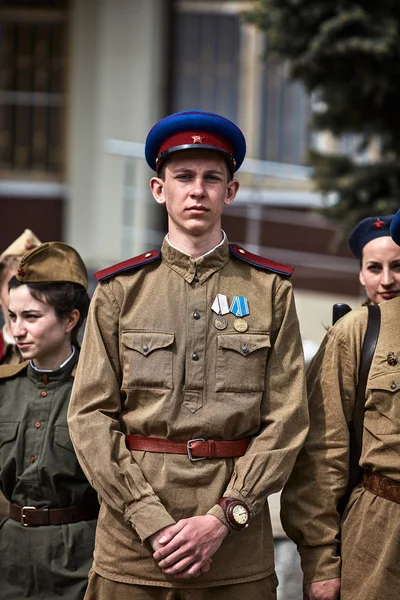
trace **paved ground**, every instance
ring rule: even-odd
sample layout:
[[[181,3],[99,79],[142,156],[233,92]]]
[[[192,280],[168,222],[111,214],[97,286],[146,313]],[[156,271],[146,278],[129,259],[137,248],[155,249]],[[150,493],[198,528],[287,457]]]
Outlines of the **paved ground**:
[[[275,563],[276,573],[278,577],[279,583],[277,596],[278,600],[302,600],[303,596],[302,591],[302,576],[299,557],[295,544],[289,540],[283,539],[275,539]]]
[[[279,516],[280,506],[280,494],[273,494],[268,499],[270,510],[272,526],[274,534],[275,564],[276,573],[279,579],[279,583],[277,596],[278,600],[302,600],[302,575],[299,556],[295,544],[290,540],[286,536],[281,525]]]

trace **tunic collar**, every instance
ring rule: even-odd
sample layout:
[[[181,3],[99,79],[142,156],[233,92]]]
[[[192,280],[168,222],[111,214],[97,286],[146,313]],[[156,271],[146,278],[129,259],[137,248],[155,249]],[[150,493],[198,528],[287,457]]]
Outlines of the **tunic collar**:
[[[224,239],[220,244],[210,251],[195,260],[188,255],[170,244],[167,238],[164,238],[161,250],[163,261],[189,283],[191,283],[195,280],[202,284],[215,272],[221,269],[230,260],[230,255],[228,241],[224,233]]]
[[[30,380],[39,385],[41,385],[45,388],[54,387],[67,380],[70,378],[75,367],[79,357],[79,353],[75,347],[75,352],[63,366],[53,371],[39,371],[35,369],[29,364],[27,370],[27,374]]]

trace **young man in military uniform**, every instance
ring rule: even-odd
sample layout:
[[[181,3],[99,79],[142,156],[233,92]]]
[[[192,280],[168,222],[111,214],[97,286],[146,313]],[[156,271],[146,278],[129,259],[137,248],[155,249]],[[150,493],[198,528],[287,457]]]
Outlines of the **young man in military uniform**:
[[[0,333],[0,364],[18,364],[22,360],[14,339],[11,335],[9,327],[8,314],[8,283],[12,277],[16,274],[19,263],[24,254],[41,243],[35,234],[30,229],[26,229],[14,242],[1,253],[0,258],[0,308],[4,321],[4,325]]]
[[[230,246],[221,228],[222,209],[234,200],[240,183],[233,176],[245,156],[245,140],[239,128],[223,116],[195,111],[174,114],[156,123],[146,140],[146,160],[156,174],[149,183],[155,200],[168,212],[168,233],[160,251],[152,251],[97,273],[100,283],[93,297],[69,413],[70,434],[83,467],[102,500],[93,565],[86,599],[147,599],[268,600],[276,598],[272,536],[267,497],[284,485],[308,429],[302,347],[289,277],[293,269],[258,257],[235,245]]]
[[[345,493],[349,474],[349,424],[353,416],[363,343],[367,327],[368,307],[360,307],[350,312],[329,329],[319,351],[313,361],[307,377],[309,396],[310,430],[282,496],[282,521],[288,535],[298,544],[304,575],[304,599],[309,600],[337,600],[340,596],[340,600],[383,600],[399,597],[400,566],[400,294],[393,299],[379,304],[381,319],[379,335],[369,372],[366,388],[362,451],[359,463],[363,470],[362,484],[355,486],[341,520],[338,509],[339,502]],[[400,210],[390,226],[393,239],[400,246]]]

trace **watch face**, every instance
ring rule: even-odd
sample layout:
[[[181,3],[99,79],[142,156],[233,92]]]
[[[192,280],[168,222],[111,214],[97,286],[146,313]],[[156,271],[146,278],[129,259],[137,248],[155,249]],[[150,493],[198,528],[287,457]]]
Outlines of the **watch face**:
[[[234,520],[234,521],[240,525],[244,525],[247,523],[248,519],[248,512],[246,508],[241,505],[237,505],[232,508],[232,516]]]

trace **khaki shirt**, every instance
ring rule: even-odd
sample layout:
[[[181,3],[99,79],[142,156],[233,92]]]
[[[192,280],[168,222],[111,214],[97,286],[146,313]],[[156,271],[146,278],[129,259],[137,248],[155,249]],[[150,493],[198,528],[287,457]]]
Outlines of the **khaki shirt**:
[[[273,570],[273,546],[267,496],[281,488],[287,479],[308,428],[301,341],[290,281],[284,278],[231,257],[227,242],[195,261],[164,241],[161,259],[145,266],[127,271],[105,281],[98,286],[92,299],[69,414],[71,436],[83,468],[102,499],[93,568],[101,575],[119,581],[176,587],[176,580],[163,574],[153,559],[150,545],[144,541],[155,532],[183,518],[210,513],[224,520],[222,509],[215,504],[224,495],[242,499],[250,508],[252,519],[246,530],[229,534],[214,557],[211,571],[192,582],[179,582],[179,587],[197,587],[252,580],[269,575]],[[125,433],[184,440],[199,438],[229,440],[251,437],[252,441],[245,455],[237,459],[190,461],[187,456],[126,450]],[[241,333],[234,329],[235,315],[226,314],[227,328],[221,331],[214,326],[215,315],[211,308],[217,293],[226,295],[231,302],[234,295],[246,296],[249,306],[248,331]]]
[[[18,364],[22,362],[22,357],[20,353],[16,344],[7,343],[3,331],[0,330],[0,365],[14,364]]]
[[[349,440],[348,425],[353,413],[362,347],[367,325],[367,307],[359,307],[344,317],[333,327],[329,329],[318,353],[311,364],[307,379],[309,396],[310,428],[306,441],[297,459],[295,467],[282,495],[282,521],[288,535],[299,545],[305,582],[320,581],[340,576],[340,559],[338,555],[338,541],[340,521],[336,508],[339,500],[345,492],[348,476]],[[400,482],[400,297],[381,304],[381,328],[367,383],[362,453],[360,463],[363,468],[372,470]],[[387,359],[390,352],[396,352],[399,362],[391,367]]]

